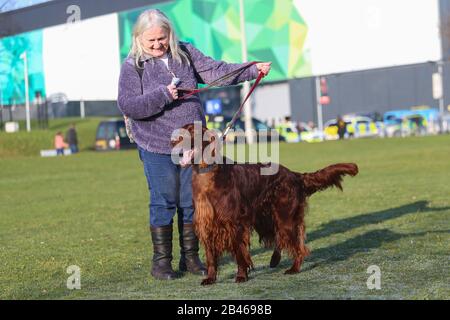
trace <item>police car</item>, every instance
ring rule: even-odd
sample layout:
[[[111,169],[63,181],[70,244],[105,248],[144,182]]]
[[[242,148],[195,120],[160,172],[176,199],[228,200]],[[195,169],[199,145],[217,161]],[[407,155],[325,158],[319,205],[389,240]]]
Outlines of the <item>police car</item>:
[[[285,141],[284,137],[281,136],[273,132],[272,128],[268,126],[256,118],[252,118],[252,126],[254,137],[254,141],[260,141],[269,142],[274,139],[278,139],[278,141]],[[246,143],[245,130],[245,121],[243,117],[242,118],[238,118],[227,135],[225,142],[228,143]],[[207,125],[208,129],[217,129],[223,133],[228,123],[231,122],[232,118],[227,116],[217,115],[207,115],[206,117]]]
[[[380,135],[380,131],[375,122],[371,118],[364,116],[357,116],[347,115],[342,118],[346,125],[346,132],[343,138],[357,138],[372,137],[376,137]],[[338,132],[337,119],[331,119],[324,124],[324,132],[326,140],[335,140],[339,139]]]

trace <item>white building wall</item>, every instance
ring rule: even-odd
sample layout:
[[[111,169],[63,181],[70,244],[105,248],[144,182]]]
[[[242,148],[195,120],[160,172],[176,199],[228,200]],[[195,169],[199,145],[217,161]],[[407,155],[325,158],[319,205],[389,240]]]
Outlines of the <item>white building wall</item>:
[[[441,46],[439,30],[439,11],[438,0],[304,0],[293,0],[308,27],[308,33],[305,43],[305,50],[309,50],[313,74],[318,75],[401,65],[420,63],[441,58]]]
[[[74,24],[66,24],[44,29],[43,34],[43,61],[47,96],[56,93],[65,93],[70,101],[85,100],[97,101],[106,100],[115,100],[117,97],[120,68],[119,40],[118,21],[117,14],[111,14],[89,19],[83,20]]]
[[[289,84],[287,82],[283,83],[267,84],[257,87],[253,95],[252,104],[253,117],[254,117],[262,121],[268,121],[269,125],[272,125],[272,119],[274,119],[278,122],[285,117],[291,115]]]

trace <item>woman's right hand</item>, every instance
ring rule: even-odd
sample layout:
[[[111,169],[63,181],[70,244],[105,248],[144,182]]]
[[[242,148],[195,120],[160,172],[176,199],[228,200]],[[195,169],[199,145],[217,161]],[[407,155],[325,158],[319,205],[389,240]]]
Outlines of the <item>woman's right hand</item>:
[[[178,91],[177,87],[173,84],[171,84],[167,86],[167,88],[169,92],[172,96],[174,100],[177,100],[178,98]]]

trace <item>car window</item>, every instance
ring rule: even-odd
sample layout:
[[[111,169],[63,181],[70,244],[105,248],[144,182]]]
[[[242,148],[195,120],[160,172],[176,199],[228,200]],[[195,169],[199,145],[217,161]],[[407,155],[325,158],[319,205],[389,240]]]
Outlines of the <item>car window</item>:
[[[396,120],[396,116],[392,115],[388,115],[386,118],[386,120],[392,120],[390,121]]]
[[[118,129],[118,133],[120,138],[126,138],[127,136],[125,125],[125,123],[123,122],[119,122],[117,123]]]
[[[253,124],[254,126],[257,131],[264,130],[270,130],[270,128],[266,125],[263,123],[259,121],[255,121],[254,119]]]
[[[101,123],[98,128],[97,133],[97,139],[105,139],[106,137],[106,123]]]
[[[115,137],[115,127],[116,129],[115,123],[108,123],[106,127],[106,139],[114,139]]]
[[[245,130],[245,127],[244,122],[243,122],[239,119],[235,122],[234,129],[237,130]]]

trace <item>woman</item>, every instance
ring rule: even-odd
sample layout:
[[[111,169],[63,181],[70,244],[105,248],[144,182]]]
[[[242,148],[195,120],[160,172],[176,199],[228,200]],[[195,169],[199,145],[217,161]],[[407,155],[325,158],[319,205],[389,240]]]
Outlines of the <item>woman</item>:
[[[183,168],[172,162],[170,140],[173,131],[195,121],[201,121],[206,126],[205,118],[200,99],[196,94],[180,101],[177,87],[196,88],[199,83],[208,83],[243,66],[242,64],[229,64],[207,57],[189,43],[180,43],[175,35],[171,22],[161,11],[152,9],[144,12],[140,15],[134,27],[132,48],[128,57],[122,65],[119,82],[118,106],[124,116],[129,119],[131,133],[137,145],[150,191],[150,228],[153,245],[153,261],[151,274],[158,279],[173,279],[177,276],[172,267],[172,226],[175,213],[178,212],[178,220],[181,255],[179,266],[180,271],[188,271],[195,274],[207,274],[198,256],[199,245],[192,224],[194,211],[192,199],[192,168]],[[224,81],[219,85],[229,85],[256,78],[260,71],[266,76],[270,69],[270,63],[259,63],[246,69],[230,79]]]

